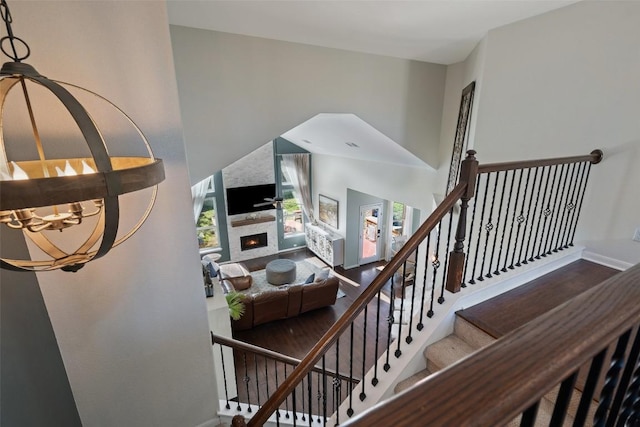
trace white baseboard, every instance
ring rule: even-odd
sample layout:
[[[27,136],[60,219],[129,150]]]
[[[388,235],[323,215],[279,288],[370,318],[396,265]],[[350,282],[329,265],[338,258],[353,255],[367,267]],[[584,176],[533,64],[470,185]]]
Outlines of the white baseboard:
[[[593,252],[589,250],[585,250],[583,253],[582,258],[589,261],[599,264],[622,271],[623,271],[633,266],[633,264],[631,263],[616,259],[600,254]]]

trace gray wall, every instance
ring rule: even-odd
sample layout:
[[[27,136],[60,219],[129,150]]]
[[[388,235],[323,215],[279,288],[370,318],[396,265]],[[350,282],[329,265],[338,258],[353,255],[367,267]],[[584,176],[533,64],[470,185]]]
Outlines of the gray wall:
[[[319,113],[355,113],[361,118],[429,164],[437,166],[446,66],[360,53],[175,26],[170,26],[191,180],[195,183]]]
[[[577,239],[630,239],[635,228],[640,225],[640,192],[636,184],[640,181],[640,126],[638,101],[640,97],[640,56],[638,52],[640,3],[629,1],[611,2],[580,2],[562,9],[491,31],[488,35],[481,82],[482,92],[478,98],[475,146],[482,162],[586,154],[596,148],[603,148],[606,160],[593,168]]]
[[[73,82],[105,96],[128,113],[146,134],[156,155],[165,161],[166,180],[160,184],[156,205],[143,227],[131,238],[102,258],[91,263],[76,273],[55,272],[39,273],[37,277],[80,419],[86,426],[196,426],[214,420],[217,399],[205,300],[194,223],[170,39],[164,2],[78,1],[19,1],[10,3],[16,35],[27,40],[32,50],[29,62],[48,77]],[[123,231],[136,219],[131,212],[139,207],[133,196],[125,196],[122,202]],[[21,405],[46,417],[47,407],[32,396],[25,396]],[[28,332],[2,320],[3,352],[4,337]],[[2,305],[7,304],[5,289],[19,283],[2,274]],[[2,380],[13,369],[3,357]],[[39,387],[44,379],[35,375],[29,379],[34,387]],[[40,323],[40,333],[48,335],[45,323]],[[37,298],[37,295],[15,295],[16,298]]]

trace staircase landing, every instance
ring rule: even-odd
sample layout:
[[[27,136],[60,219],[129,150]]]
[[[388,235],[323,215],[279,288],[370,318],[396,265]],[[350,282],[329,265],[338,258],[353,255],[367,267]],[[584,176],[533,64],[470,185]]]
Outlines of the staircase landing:
[[[601,283],[620,271],[605,266],[581,259],[532,281],[524,285],[472,307],[460,311],[456,314],[494,338],[499,338],[567,301],[577,295]]]

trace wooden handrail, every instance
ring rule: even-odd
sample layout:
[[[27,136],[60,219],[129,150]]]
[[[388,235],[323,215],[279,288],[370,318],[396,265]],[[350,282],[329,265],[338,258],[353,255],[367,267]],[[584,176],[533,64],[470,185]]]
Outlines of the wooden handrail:
[[[212,344],[217,343],[238,350],[252,353],[284,363],[296,366],[300,364],[301,360],[267,349],[237,340],[216,335],[211,332]],[[325,369],[315,366],[310,370],[316,373],[323,374],[346,381],[351,381],[355,383],[359,383],[360,379],[355,378],[344,375],[330,369]]]
[[[488,426],[505,425],[539,400],[556,385],[590,360],[620,336],[640,323],[640,264],[619,274],[505,336],[501,339],[435,375],[423,380],[412,388],[372,408],[341,425],[350,426],[392,425],[397,427],[423,425]],[[421,402],[408,408],[406,402]]]
[[[552,158],[524,161],[520,161],[497,163],[479,165],[478,170],[478,174],[485,173],[530,168],[584,162],[589,162],[593,164],[599,163],[603,157],[603,153],[599,148],[593,151],[588,155],[563,157],[559,158]]]
[[[429,217],[409,239],[381,272],[353,303],[340,318],[324,335],[301,362],[299,366],[295,369],[250,420],[246,425],[251,426],[261,426],[303,379],[327,350],[351,324],[365,307],[375,296],[392,276],[418,247],[419,245],[453,207],[465,192],[468,185],[464,182],[457,185]]]

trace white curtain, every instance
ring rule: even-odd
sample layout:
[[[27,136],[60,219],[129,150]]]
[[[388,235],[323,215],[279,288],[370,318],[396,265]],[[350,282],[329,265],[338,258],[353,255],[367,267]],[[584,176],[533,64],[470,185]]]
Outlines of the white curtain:
[[[212,175],[204,180],[194,185],[191,189],[193,205],[194,213],[194,218],[196,225],[201,212],[207,192],[213,179]]]
[[[310,189],[310,179],[309,172],[310,154],[296,153],[298,154],[286,154],[282,155],[283,163],[296,195],[303,204],[303,212],[311,222],[314,222],[314,212]]]

